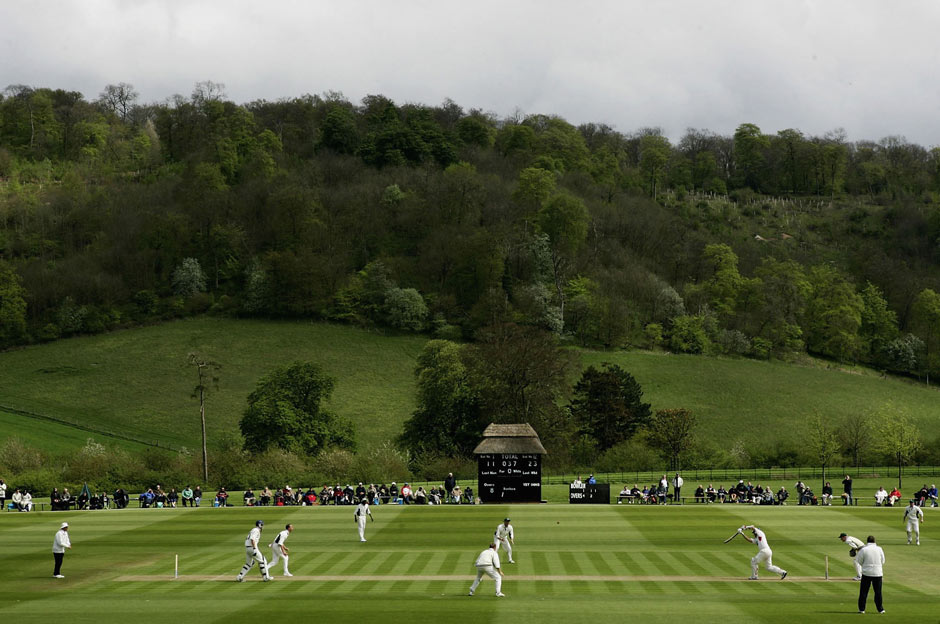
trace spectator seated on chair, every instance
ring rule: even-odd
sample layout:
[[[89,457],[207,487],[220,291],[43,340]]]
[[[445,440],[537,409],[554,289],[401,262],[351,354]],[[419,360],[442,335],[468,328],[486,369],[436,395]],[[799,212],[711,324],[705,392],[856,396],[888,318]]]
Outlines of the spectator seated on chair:
[[[618,496],[618,504],[621,504],[625,501],[631,504],[632,500],[632,497],[630,489],[628,485],[624,483],[624,485]]]
[[[787,500],[789,496],[789,492],[785,488],[783,485],[780,489],[776,494],[776,505],[785,505]]]
[[[250,487],[243,493],[243,506],[255,506],[256,499],[255,498],[255,494]]]
[[[894,487],[888,497],[887,500],[886,506],[892,506],[902,498],[902,494],[897,487]]]
[[[935,484],[931,484],[931,486],[928,490],[928,499],[931,503],[931,507],[938,507],[938,490]]]
[[[416,504],[423,505],[427,503],[428,497],[427,492],[420,485],[415,493],[414,498]]]
[[[221,487],[217,493],[215,497],[215,502],[219,508],[227,507],[227,502],[229,495],[224,487]]]
[[[874,496],[875,502],[875,506],[881,506],[885,504],[888,498],[888,493],[882,485],[876,492]]]
[[[821,503],[825,506],[829,506],[832,504],[833,492],[833,488],[828,480],[823,487],[822,492],[822,499]]]
[[[695,490],[694,495],[695,502],[700,503],[707,503],[706,498],[705,489],[701,483]]]
[[[706,498],[708,503],[715,503],[717,500],[717,496],[718,496],[717,492],[711,483],[707,487],[705,491]]]

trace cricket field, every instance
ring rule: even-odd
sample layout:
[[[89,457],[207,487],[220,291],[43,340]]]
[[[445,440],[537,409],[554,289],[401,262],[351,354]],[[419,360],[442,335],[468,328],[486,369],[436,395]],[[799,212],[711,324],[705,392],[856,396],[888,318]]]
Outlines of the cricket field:
[[[367,524],[367,543],[359,543],[352,507],[148,509],[26,513],[0,512],[0,600],[4,613],[17,621],[116,622],[138,618],[146,622],[257,622],[261,621],[400,622],[413,618],[424,621],[525,623],[629,621],[662,622],[830,622],[857,618],[857,588],[846,545],[836,537],[843,531],[863,539],[873,534],[885,551],[885,615],[878,616],[869,597],[868,617],[935,623],[940,617],[940,565],[933,509],[926,509],[920,547],[906,545],[902,508],[693,505],[661,507],[633,505],[585,506],[549,504],[502,506],[373,506],[374,522]],[[288,521],[296,527],[288,542],[292,578],[284,578],[279,563],[272,583],[262,583],[257,565],[243,584],[233,581],[245,559],[243,541],[256,520],[264,519],[263,550]],[[505,598],[495,598],[492,581],[486,577],[474,597],[466,595],[474,575],[473,560],[487,546],[499,521],[509,515],[516,532],[515,565],[503,559]],[[748,581],[750,560],[757,548],[740,538],[723,543],[742,524],[754,524],[766,531],[776,564],[790,572],[784,581],[762,569],[760,581]],[[65,555],[64,579],[52,579],[51,544],[62,521],[69,521],[73,548]],[[175,557],[179,556],[179,578],[174,578]]]

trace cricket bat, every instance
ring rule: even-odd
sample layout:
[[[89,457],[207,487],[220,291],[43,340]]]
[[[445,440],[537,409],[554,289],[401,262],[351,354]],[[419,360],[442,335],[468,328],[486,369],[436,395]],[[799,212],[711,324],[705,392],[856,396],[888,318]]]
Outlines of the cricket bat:
[[[740,531],[736,531],[734,534],[725,540],[724,541],[725,545],[731,541],[739,535],[742,533]]]

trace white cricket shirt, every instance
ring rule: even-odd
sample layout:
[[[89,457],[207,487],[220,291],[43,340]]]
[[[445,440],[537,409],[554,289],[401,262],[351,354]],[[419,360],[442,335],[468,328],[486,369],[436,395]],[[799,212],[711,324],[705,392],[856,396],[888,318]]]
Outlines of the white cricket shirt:
[[[251,547],[260,542],[261,533],[261,529],[256,526],[250,530],[245,542],[245,547]]]
[[[70,547],[70,538],[67,530],[61,528],[55,535],[52,551],[54,553],[64,553],[66,548]]]
[[[883,571],[882,567],[885,562],[885,558],[883,550],[876,543],[870,543],[858,552],[856,559],[857,563],[861,566],[863,575],[873,577],[879,577],[883,576]]]
[[[491,566],[497,569],[501,568],[498,553],[493,549],[489,548],[480,553],[480,554],[476,560],[475,565],[477,567],[486,567]]]
[[[279,532],[273,543],[274,548],[278,548],[278,544],[283,546],[290,534],[290,532],[286,529]]]
[[[509,538],[514,540],[514,534],[512,525],[506,526],[502,523],[500,523],[497,528],[495,532],[497,539]]]
[[[908,523],[919,523],[919,521],[923,519],[923,512],[920,507],[914,506],[909,506],[905,512],[905,518]]]
[[[851,547],[857,549],[861,549],[865,544],[859,539],[852,536],[846,536],[845,543]]]
[[[754,528],[755,537],[759,550],[763,551],[764,550],[770,551],[771,550],[765,536],[764,532],[759,529]]]

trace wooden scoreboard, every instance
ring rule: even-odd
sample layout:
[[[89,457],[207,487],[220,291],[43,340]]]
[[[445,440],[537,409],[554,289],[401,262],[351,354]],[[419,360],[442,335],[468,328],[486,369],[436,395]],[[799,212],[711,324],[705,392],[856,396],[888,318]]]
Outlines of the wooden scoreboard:
[[[508,503],[541,502],[541,479],[542,455],[546,452],[533,428],[527,424],[491,424],[483,431],[483,439],[473,452],[478,457],[478,496],[482,503]]]
[[[541,502],[541,454],[500,454],[478,454],[478,495],[483,503],[492,503]]]

